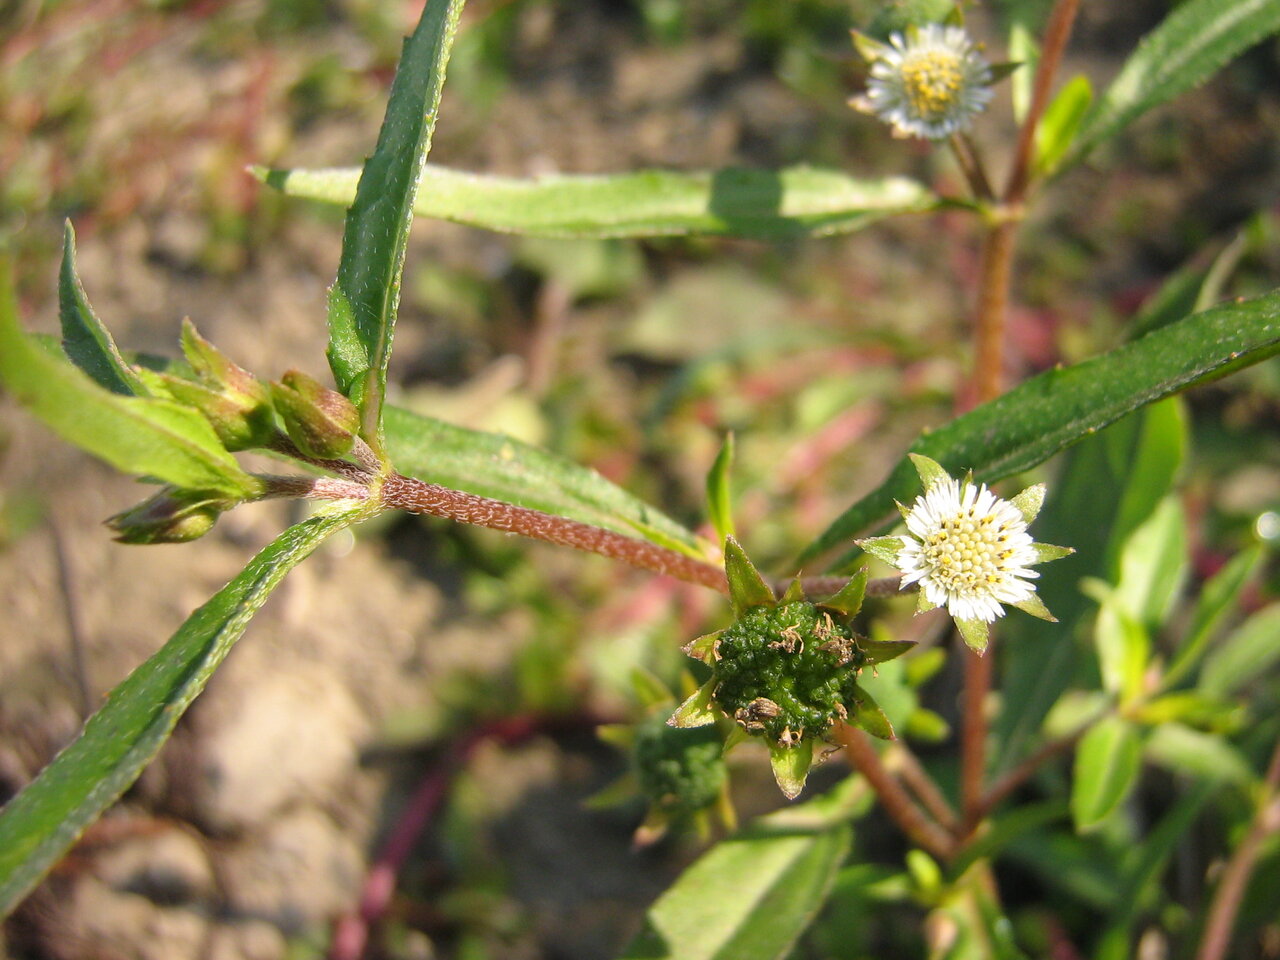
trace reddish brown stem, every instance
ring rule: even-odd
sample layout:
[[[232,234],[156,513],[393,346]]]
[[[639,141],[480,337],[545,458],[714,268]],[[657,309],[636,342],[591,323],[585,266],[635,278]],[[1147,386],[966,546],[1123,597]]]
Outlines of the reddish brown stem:
[[[1002,391],[1004,346],[1007,304],[1011,282],[1013,249],[1017,223],[1006,219],[990,227],[984,240],[982,255],[979,299],[977,307],[976,345],[973,377],[975,402],[980,403],[996,398]]]
[[[961,804],[964,815],[964,834],[970,833],[980,820],[985,767],[985,749],[988,732],[985,703],[991,687],[992,660],[965,647],[965,679],[962,730]]]
[[[368,499],[370,492],[365,484],[345,479],[328,477],[256,475],[264,484],[264,490],[256,499],[304,498],[333,500],[342,499]]]
[[[893,763],[907,786],[942,827],[955,835],[960,829],[960,821],[954,809],[935,781],[928,773],[915,755],[904,742],[899,741],[894,747],[893,756]]]
[[[1230,946],[1232,932],[1261,848],[1269,836],[1280,831],[1280,743],[1276,743],[1258,800],[1257,809],[1247,833],[1233,854],[1222,874],[1210,908],[1208,920],[1196,960],[1222,960]]]
[[[902,786],[887,770],[864,732],[846,724],[838,724],[835,728],[835,735],[844,746],[850,762],[867,780],[885,809],[912,842],[930,854],[942,860],[949,860],[955,852],[955,841],[946,831],[930,820],[910,797]]]
[[[729,588],[721,566],[644,541],[622,535],[605,529],[504,502],[459,491],[393,473],[384,480],[381,489],[381,501],[387,508],[442,517],[575,548],[626,562],[637,567],[703,585],[727,594]]]
[[[836,593],[849,582],[849,577],[818,576],[801,578],[801,584],[806,596],[813,600],[821,600]],[[888,577],[868,580],[865,597],[886,597],[896,595],[899,591],[900,577]],[[787,583],[776,584],[785,590]]]
[[[1072,749],[1092,724],[1092,720],[1063,737],[1047,742],[998,779],[985,793],[973,811],[974,823],[978,822],[996,808],[1000,803],[1034,775],[1045,762]]]

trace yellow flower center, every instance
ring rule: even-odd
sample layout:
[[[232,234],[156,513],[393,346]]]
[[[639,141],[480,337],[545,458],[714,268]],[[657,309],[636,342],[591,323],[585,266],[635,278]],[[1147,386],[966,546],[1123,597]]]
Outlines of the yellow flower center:
[[[941,50],[932,50],[915,53],[902,62],[901,73],[907,99],[918,117],[930,121],[941,120],[953,109],[964,81],[960,58],[953,53]]]
[[[1008,545],[1009,531],[989,513],[975,520],[974,509],[970,508],[941,523],[939,528],[923,539],[920,556],[931,569],[931,577],[948,593],[965,593],[985,585],[993,585],[1005,579],[1005,564],[1015,553]]]

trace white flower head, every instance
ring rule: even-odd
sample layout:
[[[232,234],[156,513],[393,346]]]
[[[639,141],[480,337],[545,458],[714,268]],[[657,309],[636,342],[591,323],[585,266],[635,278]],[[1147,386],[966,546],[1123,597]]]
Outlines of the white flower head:
[[[938,24],[929,24],[900,33],[893,33],[886,44],[860,38],[859,46],[872,62],[866,94],[854,100],[854,105],[890,124],[896,136],[941,140],[968,127],[973,116],[983,111],[992,99],[995,74],[962,27]]]
[[[909,535],[860,541],[864,548],[902,570],[901,589],[918,584],[920,612],[945,605],[969,645],[980,651],[986,647],[989,624],[1003,615],[1006,603],[1048,620],[1054,619],[1035,593],[1034,581],[1039,575],[1030,566],[1070,554],[1070,549],[1035,543],[1026,530],[1044,500],[1044,485],[1032,486],[1011,500],[999,498],[983,484],[950,478],[939,464],[925,457],[911,455],[925,488],[909,509],[900,505]]]

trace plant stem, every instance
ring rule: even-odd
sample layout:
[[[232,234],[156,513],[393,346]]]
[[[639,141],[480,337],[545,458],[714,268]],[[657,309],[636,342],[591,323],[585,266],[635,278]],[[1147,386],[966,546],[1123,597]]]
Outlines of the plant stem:
[[[897,741],[892,749],[889,765],[897,770],[904,782],[943,828],[955,835],[960,829],[959,818],[946,797],[915,755],[903,741]]]
[[[724,572],[720,566],[676,551],[601,528],[493,499],[463,492],[393,473],[382,482],[380,497],[385,508],[442,517],[575,548],[626,562],[637,567],[703,585],[727,594],[728,588]]]
[[[1096,721],[1096,719],[1083,724],[1071,733],[1046,743],[1007,772],[992,784],[972,810],[975,824],[997,807],[1004,799],[1025,782],[1048,760],[1071,749]]]
[[[1206,927],[1196,960],[1223,960],[1230,945],[1233,927],[1261,848],[1269,836],[1280,831],[1280,741],[1274,750],[1261,788],[1256,812],[1247,833],[1231,857],[1223,872],[1211,905]]]
[[[961,790],[961,804],[964,815],[963,832],[966,836],[980,821],[988,727],[984,704],[991,689],[992,659],[974,652],[966,646],[964,650],[965,674],[962,727]]]
[[[324,499],[328,500],[347,499],[368,499],[370,495],[369,487],[362,483],[340,478],[326,477],[263,475],[257,474],[257,478],[263,481],[265,490],[255,498],[259,500],[289,498]]]
[[[953,838],[937,824],[931,821],[884,766],[866,734],[861,730],[840,722],[834,729],[835,735],[845,747],[850,762],[867,780],[885,809],[912,842],[935,857],[945,861],[951,859],[956,847]]]
[[[833,595],[849,582],[850,577],[829,576],[801,577],[801,585],[806,595],[811,599],[824,598]],[[895,576],[868,580],[865,597],[887,597],[896,595],[899,591],[900,577]],[[785,590],[787,583],[783,582],[774,585]]]

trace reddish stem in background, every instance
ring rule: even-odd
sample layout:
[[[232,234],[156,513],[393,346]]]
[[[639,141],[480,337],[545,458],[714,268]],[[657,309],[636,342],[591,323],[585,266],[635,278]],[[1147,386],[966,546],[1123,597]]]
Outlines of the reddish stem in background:
[[[428,771],[411,797],[369,869],[357,911],[340,918],[336,924],[329,952],[329,960],[359,960],[365,953],[371,927],[383,918],[392,900],[400,872],[419,839],[443,804],[452,781],[482,742],[493,739],[505,744],[512,744],[528,738],[542,726],[538,718],[527,716],[494,721],[470,732],[450,748],[440,762]]]

